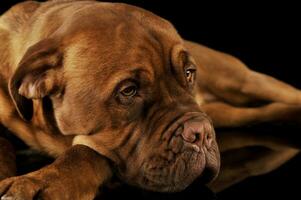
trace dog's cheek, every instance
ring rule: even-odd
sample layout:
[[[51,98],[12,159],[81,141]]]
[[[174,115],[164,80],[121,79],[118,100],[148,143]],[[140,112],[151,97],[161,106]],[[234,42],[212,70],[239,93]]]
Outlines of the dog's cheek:
[[[129,121],[133,121],[138,119],[142,117],[144,111],[144,107],[143,100],[141,98],[137,98],[136,102],[135,100],[135,105],[132,106],[129,110],[127,118]]]
[[[85,135],[89,134],[95,129],[101,126],[101,122],[102,122],[104,118],[100,116],[97,116],[100,114],[96,112],[96,109],[89,111],[89,109],[86,109],[85,106],[81,106],[68,102],[59,102],[54,100],[54,114],[56,123],[58,128],[63,135]]]
[[[119,104],[109,103],[105,104],[104,109],[104,113],[108,113],[107,119],[108,118],[110,118],[110,123],[112,127],[113,128],[117,128],[128,125],[129,123],[136,122],[139,120],[143,119],[144,107],[142,98],[140,98],[130,105],[124,106]]]

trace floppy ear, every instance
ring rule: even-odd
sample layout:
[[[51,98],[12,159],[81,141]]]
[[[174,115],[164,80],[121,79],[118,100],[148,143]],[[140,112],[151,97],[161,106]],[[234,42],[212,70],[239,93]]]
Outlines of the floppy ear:
[[[9,91],[18,112],[23,119],[28,121],[32,119],[33,113],[33,104],[32,99],[40,99],[48,95],[58,92],[61,86],[60,84],[61,80],[62,73],[60,73],[61,69],[62,61],[62,55],[58,47],[57,42],[53,39],[46,39],[30,47],[25,54],[21,60],[14,74],[10,80],[9,85]]]

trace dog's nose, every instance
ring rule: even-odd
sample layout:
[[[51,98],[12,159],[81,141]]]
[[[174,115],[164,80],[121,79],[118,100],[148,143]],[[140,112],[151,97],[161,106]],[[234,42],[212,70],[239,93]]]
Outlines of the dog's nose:
[[[204,145],[208,148],[212,147],[211,146],[212,140],[212,135],[211,126],[209,123],[197,121],[188,121],[184,123],[181,129],[181,135],[184,140],[189,143],[196,144],[197,144],[200,146]]]

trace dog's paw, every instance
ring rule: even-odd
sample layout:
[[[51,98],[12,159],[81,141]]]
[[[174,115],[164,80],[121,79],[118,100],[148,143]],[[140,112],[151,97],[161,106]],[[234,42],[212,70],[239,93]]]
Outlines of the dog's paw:
[[[77,191],[73,190],[72,184],[68,184],[70,180],[68,178],[60,176],[58,172],[54,170],[40,170],[35,172],[21,176],[14,177],[8,178],[0,182],[0,200],[51,200],[56,199],[63,200],[76,199]]]
[[[43,169],[21,176],[8,178],[0,182],[0,200],[71,200],[90,200],[94,199],[97,191],[88,185],[86,187],[81,184],[74,176],[68,176],[65,170],[64,173],[54,168],[48,168],[44,169]]]
[[[0,194],[1,200],[25,200],[42,199],[44,200],[53,199],[53,198],[47,194],[47,189],[48,190],[46,186],[43,182],[36,179],[32,177],[22,176],[18,177],[14,177],[6,179],[0,182]]]

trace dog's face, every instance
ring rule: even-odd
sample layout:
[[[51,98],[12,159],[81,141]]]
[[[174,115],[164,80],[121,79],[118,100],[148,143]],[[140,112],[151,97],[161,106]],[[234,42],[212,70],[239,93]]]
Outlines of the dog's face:
[[[184,46],[182,40],[171,25],[164,20],[145,11],[135,8],[122,5],[114,7],[120,13],[124,10],[131,10],[133,14],[116,14],[112,12],[101,12],[102,16],[93,12],[83,15],[83,19],[80,26],[73,25],[60,39],[45,39],[28,50],[10,83],[10,91],[19,112],[26,119],[30,119],[32,114],[30,108],[33,104],[27,99],[37,99],[43,103],[46,97],[51,103],[50,109],[44,105],[44,109],[51,110],[53,116],[51,121],[63,135],[84,135],[94,149],[101,149],[100,152],[112,160],[118,176],[130,184],[156,191],[178,191],[183,189],[199,176],[206,182],[216,176],[219,170],[219,154],[214,131],[211,123],[196,101],[196,65]]]

